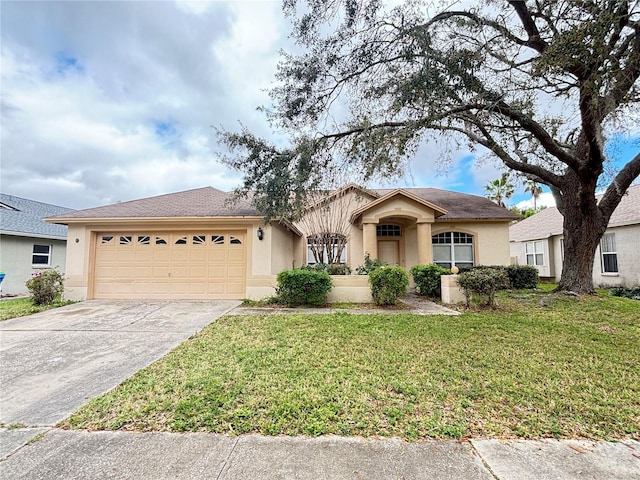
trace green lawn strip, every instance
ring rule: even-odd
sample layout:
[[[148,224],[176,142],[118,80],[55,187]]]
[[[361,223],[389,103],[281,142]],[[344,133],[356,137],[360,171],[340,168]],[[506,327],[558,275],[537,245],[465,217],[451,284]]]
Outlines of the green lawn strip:
[[[0,321],[23,316],[29,315],[53,308],[64,306],[73,303],[72,301],[66,301],[54,302],[53,304],[44,306],[34,306],[30,297],[20,297],[22,298],[8,299],[0,301]]]
[[[537,298],[515,301],[502,295],[499,310],[451,317],[402,314],[265,315],[223,317],[156,363],[133,376],[116,389],[92,401],[60,425],[65,428],[116,429],[138,431],[199,431],[237,434],[255,432],[270,435],[322,435],[398,436],[407,439],[462,437],[575,437],[601,439],[640,438],[640,302],[601,295],[586,298],[556,297],[541,306]]]

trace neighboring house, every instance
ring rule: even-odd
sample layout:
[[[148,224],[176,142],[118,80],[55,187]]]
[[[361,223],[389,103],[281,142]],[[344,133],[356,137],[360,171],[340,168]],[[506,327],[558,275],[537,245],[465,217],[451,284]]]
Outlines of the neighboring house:
[[[229,204],[231,195],[210,187],[192,190],[58,215],[47,220],[69,226],[66,291],[69,298],[140,298],[185,299],[262,298],[274,294],[277,272],[315,261],[309,245],[317,232],[304,230],[304,220],[296,225],[274,221],[265,225],[261,214],[245,201]],[[341,259],[354,268],[362,264],[365,253],[384,262],[409,268],[414,265],[435,262],[448,267],[481,264],[509,264],[508,225],[516,218],[513,214],[482,197],[428,188],[369,190],[350,184],[308,208],[335,212],[339,202],[350,201],[341,221],[348,222],[347,244]],[[354,289],[350,298],[355,302],[367,298],[369,290],[365,277],[353,275],[334,279],[335,286]]]
[[[631,186],[612,215],[607,229],[596,252],[594,260],[593,277],[594,285],[602,287],[620,286],[633,287],[640,285],[640,185]],[[563,218],[556,207],[551,207],[515,224],[510,227],[510,250],[513,263],[533,265],[538,269],[540,277],[556,282],[560,280],[563,262]]]
[[[1,286],[3,294],[20,294],[28,291],[24,283],[31,277],[33,273],[48,268],[57,268],[62,274],[65,268],[67,227],[62,225],[56,225],[43,221],[42,218],[73,211],[69,209],[5,194],[0,194],[0,270],[6,274]]]

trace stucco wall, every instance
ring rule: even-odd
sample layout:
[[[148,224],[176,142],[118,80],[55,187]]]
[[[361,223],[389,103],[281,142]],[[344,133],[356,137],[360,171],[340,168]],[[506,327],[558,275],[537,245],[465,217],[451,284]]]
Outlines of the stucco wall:
[[[474,235],[474,257],[475,265],[510,265],[509,236],[509,222],[437,222],[432,225],[432,235],[439,233],[449,231],[456,231],[468,233]]]
[[[554,241],[554,237],[531,240],[531,242],[542,242],[543,265],[533,265],[538,271],[539,277],[554,279],[558,269],[557,258],[562,256],[559,250],[559,241]],[[526,242],[510,242],[509,246],[511,257],[516,257],[518,265],[527,265],[526,252]],[[560,270],[562,268],[560,262]]]
[[[640,285],[640,225],[630,225],[609,228],[605,233],[614,233],[615,237],[618,260],[618,273],[602,273],[601,257],[600,248],[597,248],[594,259],[593,272],[593,278],[594,286],[604,288],[617,286],[636,287]],[[544,240],[545,246],[545,261],[547,261],[547,251],[549,252],[551,267],[549,271],[539,269],[541,277],[546,277],[556,282],[561,279],[563,261],[562,254],[562,235],[557,235]],[[511,256],[517,256],[519,264],[526,264],[525,249],[525,242],[510,242]]]
[[[292,232],[283,227],[277,226],[270,226],[265,233],[271,236],[270,253],[271,251],[271,269],[270,274],[276,274],[283,270],[293,268],[295,255],[294,248],[293,236]],[[262,242],[255,242],[259,244]],[[260,247],[258,244],[258,251]]]
[[[601,258],[600,248],[598,247],[594,261],[593,275],[594,285],[601,287],[623,286],[628,288],[640,286],[640,225],[631,225],[626,226],[610,228],[604,233],[614,233],[617,251],[618,269],[618,273],[602,273]]]
[[[31,277],[32,273],[48,268],[56,268],[60,273],[65,273],[66,249],[66,241],[58,240],[8,235],[0,235],[0,270],[6,274],[1,286],[3,294],[20,294],[29,292],[24,283]],[[50,266],[32,267],[33,244],[44,245],[51,245],[51,251]]]

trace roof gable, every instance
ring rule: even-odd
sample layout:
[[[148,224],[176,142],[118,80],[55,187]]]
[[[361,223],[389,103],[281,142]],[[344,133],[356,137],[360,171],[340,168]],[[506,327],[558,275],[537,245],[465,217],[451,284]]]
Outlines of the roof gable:
[[[415,195],[408,191],[403,189],[395,189],[365,205],[355,210],[352,214],[350,219],[352,223],[357,221],[358,218],[365,213],[397,197],[403,197],[430,209],[434,211],[434,216],[438,217],[448,213],[445,209],[420,197]]]
[[[65,239],[67,234],[67,230],[66,226],[58,225],[53,225],[44,221],[43,218],[49,216],[74,211],[70,209],[32,200],[5,194],[0,194],[0,233],[21,236],[29,236],[45,238]]]

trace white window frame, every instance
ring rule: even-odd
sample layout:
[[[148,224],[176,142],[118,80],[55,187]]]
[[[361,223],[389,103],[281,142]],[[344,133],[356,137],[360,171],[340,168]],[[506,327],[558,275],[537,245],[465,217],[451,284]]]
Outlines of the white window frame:
[[[317,263],[311,247],[313,244],[309,241],[312,237],[307,237],[307,265],[314,265]],[[347,259],[348,241],[344,245],[341,255],[339,264],[347,264]],[[323,258],[321,263],[326,264],[328,259],[326,251],[323,251]],[[333,246],[334,250],[337,250],[337,246]]]
[[[615,233],[605,233],[602,237],[600,243],[601,270],[603,274],[619,274],[619,267],[617,259],[617,249],[615,239]],[[615,270],[607,270],[606,267],[605,256],[612,256],[615,260]],[[606,241],[611,238],[611,242]]]
[[[535,266],[544,266],[544,245],[542,240],[535,241],[525,242],[525,264]],[[530,264],[529,259],[531,257],[532,262]],[[541,256],[539,261],[538,256]]]
[[[52,245],[48,244],[33,244],[32,249],[32,267],[37,268],[46,268],[51,266],[52,249]],[[34,260],[36,256],[39,257],[46,257],[47,261],[46,263],[35,263]],[[36,247],[47,247],[47,252],[45,253],[35,252]]]
[[[437,264],[446,268],[453,268],[453,266],[467,268],[475,265],[475,236],[469,233],[456,231],[449,232],[442,232],[432,236],[432,249],[433,263]],[[455,251],[455,246],[471,246],[471,261],[465,260],[456,260]],[[438,247],[447,246],[450,248],[450,256],[451,260],[442,261],[437,259],[435,254],[434,247]],[[447,243],[434,243],[433,239],[443,234],[447,234],[449,237]],[[460,234],[464,234],[465,242],[455,240],[460,238]],[[471,238],[471,242],[465,241],[470,238]]]

